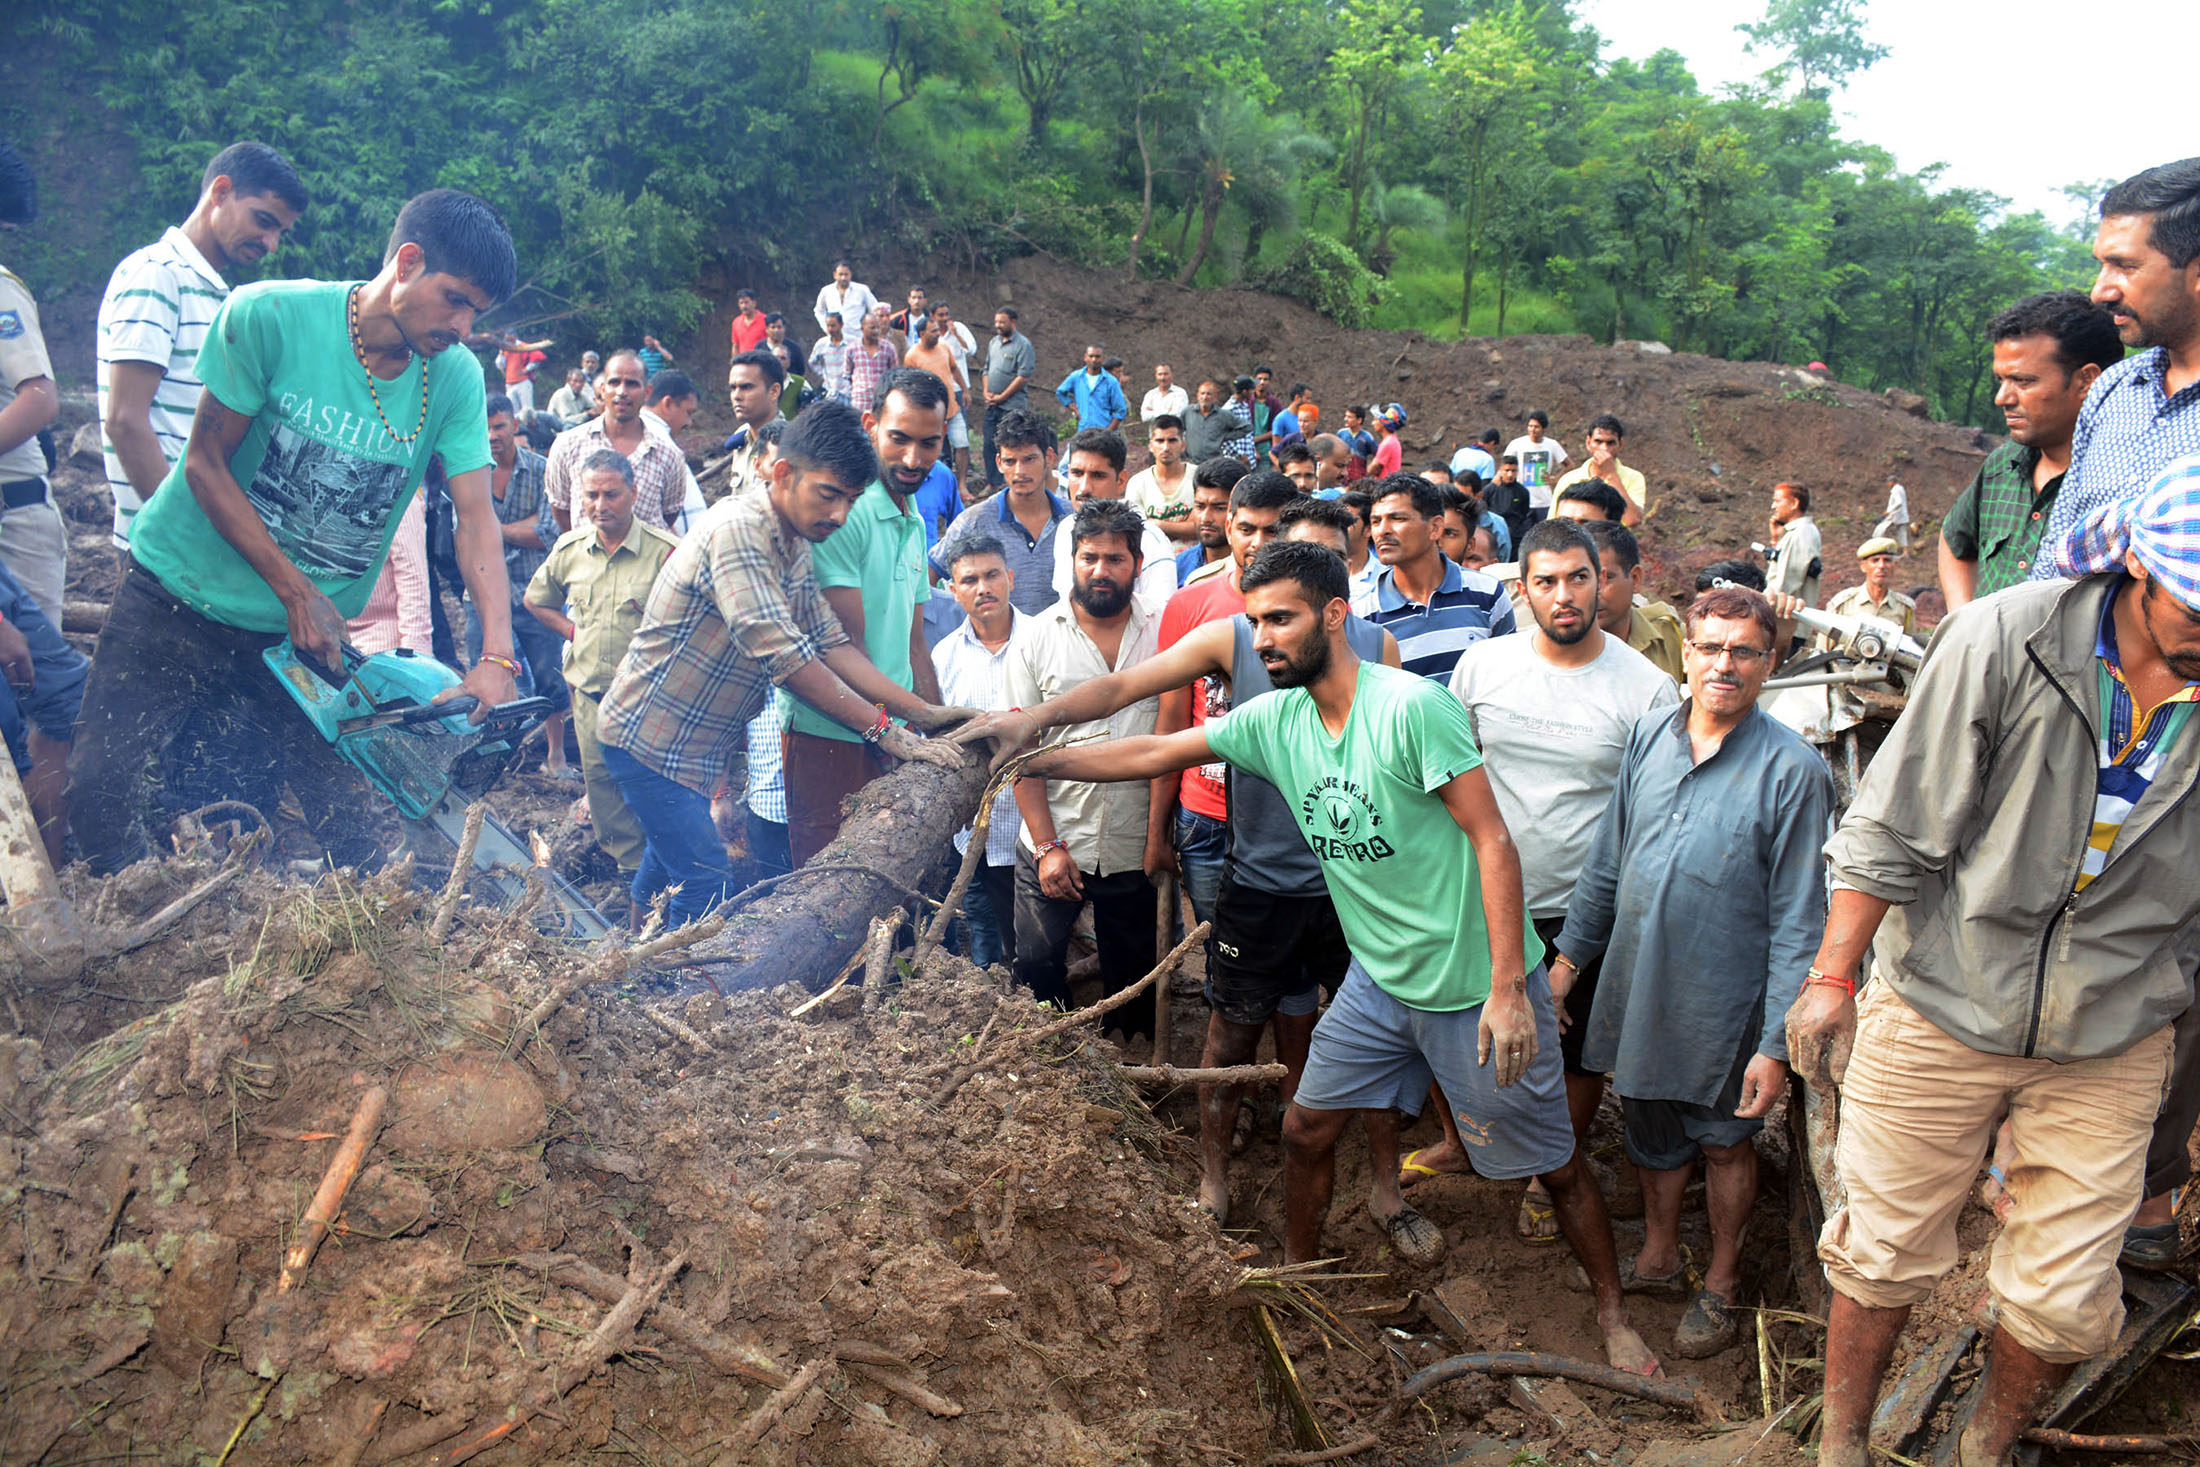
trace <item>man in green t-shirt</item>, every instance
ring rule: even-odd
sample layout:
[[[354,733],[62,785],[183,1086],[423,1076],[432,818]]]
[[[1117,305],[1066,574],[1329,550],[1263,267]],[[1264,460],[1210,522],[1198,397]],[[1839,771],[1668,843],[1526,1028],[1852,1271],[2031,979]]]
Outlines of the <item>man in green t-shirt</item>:
[[[1355,1109],[1366,1117],[1373,1185],[1368,1207],[1403,1257],[1425,1263],[1442,1254],[1442,1236],[1398,1191],[1395,1106],[1418,1103],[1432,1077],[1443,1089],[1478,1172],[1499,1180],[1539,1176],[1551,1195],[1561,1228],[1593,1284],[1608,1357],[1617,1368],[1649,1374],[1657,1361],[1626,1318],[1609,1218],[1599,1192],[1576,1152],[1563,1090],[1557,1028],[1539,940],[1525,924],[1521,869],[1460,702],[1423,677],[1359,660],[1346,641],[1348,575],[1336,555],[1317,545],[1290,541],[1265,547],[1239,577],[1256,646],[1276,691],[1185,732],[1061,747],[1024,766],[1028,777],[1093,781],[1150,779],[1220,759],[1272,782],[1296,809],[1302,833],[1318,860],[1355,960],[1316,1030],[1302,1080],[1285,1120],[1286,1263],[1315,1258],[1333,1187],[1335,1142]]]
[[[334,672],[341,668],[347,619],[358,615],[373,590],[401,514],[418,491],[430,458],[440,458],[457,511],[457,546],[467,588],[483,619],[483,654],[458,690],[489,706],[517,696],[500,525],[492,501],[483,376],[468,352],[448,353],[516,285],[516,255],[503,221],[480,199],[446,188],[415,196],[399,213],[380,272],[369,282],[267,281],[236,290],[211,324],[197,367],[204,387],[185,452],[134,522],[127,570],[99,639],[71,771],[75,827],[94,871],[106,874],[158,848],[156,799],[175,730],[197,729],[211,797],[244,799],[271,816],[287,783],[333,860],[362,865],[377,855],[372,829],[359,818],[359,775],[307,724],[260,654],[286,634],[301,655]]]
[[[941,702],[919,608],[930,598],[923,521],[911,502],[940,457],[951,401],[939,376],[915,367],[887,371],[862,418],[878,454],[878,476],[857,500],[841,528],[810,550],[810,564],[819,589],[858,653],[889,681],[930,704]],[[863,736],[797,698],[787,702],[783,748],[790,853],[796,866],[806,862],[838,835],[845,799],[888,770],[890,759]]]

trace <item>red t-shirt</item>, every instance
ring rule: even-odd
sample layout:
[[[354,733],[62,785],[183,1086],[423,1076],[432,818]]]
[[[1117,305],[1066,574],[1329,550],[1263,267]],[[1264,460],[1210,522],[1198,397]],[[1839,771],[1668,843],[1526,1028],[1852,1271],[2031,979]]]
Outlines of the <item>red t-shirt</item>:
[[[731,338],[733,350],[736,354],[757,348],[765,339],[768,331],[765,315],[759,311],[746,324],[738,314],[731,321]]]
[[[504,375],[507,386],[515,386],[529,379],[531,368],[547,361],[546,353],[539,351],[514,352],[509,350],[505,355]]]
[[[1166,604],[1159,631],[1159,649],[1166,651],[1195,628],[1211,621],[1243,614],[1245,602],[1237,589],[1234,568],[1176,592]],[[1226,819],[1225,764],[1220,761],[1183,770],[1178,798],[1185,808],[1217,820]],[[1193,684],[1190,706],[1190,727],[1198,728],[1212,717],[1218,719],[1230,711],[1232,694],[1225,680],[1205,676]]]
[[[1402,459],[1402,446],[1398,437],[1394,434],[1383,438],[1376,450],[1370,471],[1375,477],[1382,478],[1400,471]]]

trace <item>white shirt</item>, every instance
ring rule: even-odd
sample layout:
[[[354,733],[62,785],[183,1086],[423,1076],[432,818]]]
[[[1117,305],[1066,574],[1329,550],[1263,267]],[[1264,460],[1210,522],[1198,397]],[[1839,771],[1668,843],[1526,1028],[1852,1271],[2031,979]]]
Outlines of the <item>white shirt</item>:
[[[1559,668],[1542,655],[1533,632],[1478,641],[1461,652],[1449,684],[1466,708],[1500,811],[1519,848],[1528,913],[1537,919],[1564,915],[1576,880],[1611,801],[1632,727],[1644,714],[1678,703],[1674,681],[1620,638],[1606,633],[1599,657],[1581,668]]]
[[[959,321],[953,321],[949,330],[942,334],[942,342],[949,351],[958,387],[967,409],[969,394],[968,361],[975,351],[975,343],[967,327]]]
[[[1015,641],[1029,618],[1012,607],[1011,634],[998,653],[987,650],[967,618],[931,649],[944,705],[996,712],[1013,706],[1007,694],[1007,665]],[[986,864],[996,867],[1014,865],[1022,824],[1011,781],[996,796],[989,825],[985,854]],[[966,827],[955,835],[957,853],[966,853],[974,827]]]
[[[816,298],[814,314],[821,332],[829,332],[829,316],[837,311],[842,317],[843,337],[851,341],[859,337],[861,319],[880,304],[867,285],[852,281],[843,289],[837,281],[823,287]]]
[[[1160,608],[1178,588],[1174,561],[1179,549],[1150,520],[1145,523],[1141,544],[1142,565],[1134,586],[1134,594]],[[1054,549],[1055,557],[1052,584],[1060,605],[1065,605],[1074,583],[1071,550],[1071,525],[1065,522],[1057,532]]]
[[[1371,550],[1362,569],[1348,574],[1349,604],[1357,614],[1363,605],[1373,606],[1376,582],[1382,568],[1381,564]]]
[[[1520,483],[1528,488],[1530,508],[1551,509],[1555,503],[1555,484],[1561,473],[1572,461],[1563,445],[1547,434],[1538,442],[1524,434],[1507,443],[1502,456],[1515,458],[1518,464]]]
[[[669,424],[652,409],[646,407],[639,413],[646,430],[673,447],[678,456],[684,483],[678,509],[671,514],[666,528],[674,535],[683,537],[707,506],[697,480],[672,432]]]
[[[1149,659],[1158,649],[1161,604],[1134,595],[1114,667],[1109,666],[1078,623],[1072,606],[1065,598],[1026,620],[1010,643],[1006,679],[1009,705],[1028,708],[1096,678]],[[1150,780],[1092,783],[1056,780],[1047,785],[1048,803],[1057,831],[1080,872],[1102,876],[1143,869],[1150,797]],[[1055,730],[1051,743],[1095,734],[1110,739],[1153,733],[1158,711],[1158,695],[1129,705],[1109,718]],[[1019,839],[1023,850],[1036,851],[1028,827]]]
[[[1173,385],[1165,391],[1157,387],[1149,390],[1143,396],[1140,409],[1140,418],[1147,422],[1164,415],[1184,416],[1189,406],[1189,396],[1182,386]]]
[[[1895,524],[1906,524],[1910,518],[1906,487],[1898,481],[1890,485],[1886,511],[1882,520]]]
[[[145,362],[161,367],[165,373],[152,398],[148,420],[169,466],[182,457],[203,388],[195,368],[205,334],[231,288],[179,227],[170,226],[160,240],[126,256],[112,272],[98,313],[98,408],[102,425],[108,414],[110,367],[115,362]],[[126,546],[129,526],[142,504],[109,440],[102,444],[106,475],[115,503],[113,534],[117,547]]]
[[[1179,477],[1171,484],[1164,484],[1159,475],[1159,465],[1150,466],[1133,476],[1126,487],[1125,498],[1148,520],[1181,516],[1189,511],[1195,471],[1189,463],[1179,463]]]

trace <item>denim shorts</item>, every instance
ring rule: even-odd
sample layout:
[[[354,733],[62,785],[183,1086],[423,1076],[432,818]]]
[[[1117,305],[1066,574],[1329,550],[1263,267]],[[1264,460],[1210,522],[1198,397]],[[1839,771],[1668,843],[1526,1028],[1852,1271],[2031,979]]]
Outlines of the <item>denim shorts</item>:
[[[1528,998],[1537,1023],[1538,1049],[1526,1073],[1508,1088],[1495,1085],[1495,1063],[1476,1063],[1481,1005],[1456,1011],[1429,1011],[1408,1006],[1377,986],[1355,959],[1330,1006],[1316,1026],[1296,1103],[1312,1110],[1397,1108],[1417,1115],[1432,1080],[1443,1089],[1475,1173],[1497,1181],[1542,1175],[1561,1169],[1574,1156],[1575,1140],[1568,1113],[1556,1023],[1546,976],[1540,965],[1528,978]]]

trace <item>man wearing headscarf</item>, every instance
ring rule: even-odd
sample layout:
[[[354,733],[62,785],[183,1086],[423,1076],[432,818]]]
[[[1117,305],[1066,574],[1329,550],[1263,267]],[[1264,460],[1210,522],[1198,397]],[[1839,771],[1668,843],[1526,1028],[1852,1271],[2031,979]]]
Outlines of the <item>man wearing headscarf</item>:
[[[2200,803],[2185,798],[2200,770],[2200,474],[2200,456],[2174,462],[2135,497],[2100,509],[2054,549],[2077,579],[2029,583],[1968,605],[1941,624],[1909,702],[1827,850],[1833,889],[1823,944],[1787,1021],[1793,1064],[1812,1085],[1843,1087],[1837,1159],[1848,1199],[1828,1220],[1817,1249],[1832,1283],[1821,1460],[1828,1467],[1866,1467],[1873,1402],[1907,1314],[1957,1259],[1956,1218],[2005,1106],[2018,1161],[2009,1171],[2010,1212],[1986,1275],[1999,1314],[1986,1379],[1959,1451],[1964,1464],[1998,1464],[2074,1364],[2109,1347],[2124,1321],[2117,1251],[2139,1200],[2148,1144],[2171,1064],[2173,1022],[2191,1000],[2176,940],[2200,912]]]

